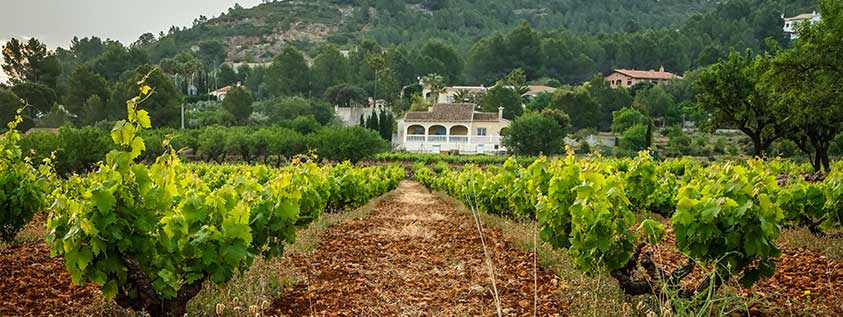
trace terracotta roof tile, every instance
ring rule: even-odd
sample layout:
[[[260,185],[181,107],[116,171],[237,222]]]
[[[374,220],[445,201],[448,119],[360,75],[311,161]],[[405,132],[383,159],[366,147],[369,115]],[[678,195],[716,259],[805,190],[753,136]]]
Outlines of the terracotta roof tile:
[[[416,112],[408,112],[405,116],[405,121],[412,122],[424,121],[455,122],[487,121],[498,121],[498,113],[493,113],[475,112],[476,105],[472,103],[444,103],[442,104],[435,104],[430,111]]]
[[[681,77],[669,72],[657,71],[647,71],[633,70],[619,69],[615,69],[614,72],[620,73],[633,78],[640,79],[653,79],[666,80],[670,79],[681,78]]]
[[[497,121],[499,120],[498,113],[491,113],[477,112],[475,113],[474,114],[474,121]]]
[[[214,91],[214,93],[226,93],[230,92],[233,88],[232,86],[227,86],[220,88]]]
[[[532,96],[545,92],[551,93],[555,91],[557,89],[552,87],[540,85],[529,85],[528,87],[529,89],[527,93],[525,93],[525,95]]]

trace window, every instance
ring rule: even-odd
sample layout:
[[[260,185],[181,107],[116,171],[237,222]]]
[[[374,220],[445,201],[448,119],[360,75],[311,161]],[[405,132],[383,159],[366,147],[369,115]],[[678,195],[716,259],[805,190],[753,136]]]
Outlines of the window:
[[[487,134],[487,128],[477,128],[477,136],[486,136]]]
[[[634,83],[630,80],[631,81],[627,81],[627,86],[632,86],[633,84]]]

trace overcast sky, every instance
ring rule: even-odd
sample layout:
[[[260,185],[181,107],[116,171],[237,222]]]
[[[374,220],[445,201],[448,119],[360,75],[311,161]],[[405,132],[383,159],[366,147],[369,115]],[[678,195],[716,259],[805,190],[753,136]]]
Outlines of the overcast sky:
[[[172,25],[185,26],[192,24],[193,20],[201,15],[210,17],[217,16],[238,2],[246,8],[259,4],[261,0],[0,0],[2,11],[0,15],[0,40],[7,40],[13,37],[36,37],[46,43],[52,48],[58,46],[67,47],[74,36],[84,37],[92,35],[119,40],[125,44],[135,41],[142,33],[165,31]]]
[[[191,25],[194,19],[202,15],[213,18],[237,3],[247,8],[257,5],[261,0],[0,0],[0,46],[11,38],[37,38],[53,49],[59,46],[67,48],[74,36],[84,37],[89,36],[96,36],[118,40],[126,44],[132,43],[143,33],[150,32],[157,34],[161,31],[167,31],[172,25],[181,26]],[[4,74],[0,70],[0,81],[4,80]]]

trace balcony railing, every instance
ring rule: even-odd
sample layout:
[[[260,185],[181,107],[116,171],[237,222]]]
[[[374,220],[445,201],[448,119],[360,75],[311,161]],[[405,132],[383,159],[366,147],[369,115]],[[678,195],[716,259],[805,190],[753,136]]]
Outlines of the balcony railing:
[[[410,142],[425,142],[426,140],[426,136],[422,135],[408,135],[407,137],[407,141]]]
[[[434,135],[432,136],[428,136],[428,142],[436,142],[443,143],[447,142],[447,136]]]
[[[469,141],[469,137],[467,136],[449,136],[449,142],[452,143],[468,143]]]
[[[406,135],[406,142],[421,143],[427,142],[434,143],[447,143],[468,144],[466,143],[475,144],[495,144],[500,143],[500,136],[454,136],[432,135]]]

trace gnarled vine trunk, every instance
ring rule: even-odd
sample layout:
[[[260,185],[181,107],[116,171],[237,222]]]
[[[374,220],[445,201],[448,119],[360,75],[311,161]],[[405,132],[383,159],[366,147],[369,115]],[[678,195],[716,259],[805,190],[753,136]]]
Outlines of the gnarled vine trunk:
[[[137,298],[131,298],[126,294],[120,291],[115,299],[115,301],[119,306],[139,312],[144,311],[153,317],[180,317],[185,315],[187,303],[201,291],[205,278],[200,279],[190,284],[185,284],[180,288],[176,297],[171,299],[162,299],[152,286],[151,282],[139,262],[131,257],[124,257],[123,261],[128,269],[128,274],[127,279],[133,285],[137,291]]]
[[[642,257],[642,250],[647,245],[642,243],[638,245],[634,254],[625,266],[611,272],[611,276],[617,280],[625,294],[636,296],[649,294],[664,298],[668,297],[671,293],[679,297],[689,299],[700,293],[704,292],[710,288],[713,280],[715,289],[719,288],[723,283],[723,279],[718,275],[704,280],[695,288],[689,289],[682,289],[680,285],[681,280],[690,274],[693,270],[696,263],[691,259],[684,265],[677,268],[669,274],[658,268],[653,260],[651,251],[645,252]],[[645,271],[650,279],[634,279],[634,273],[639,264]]]

